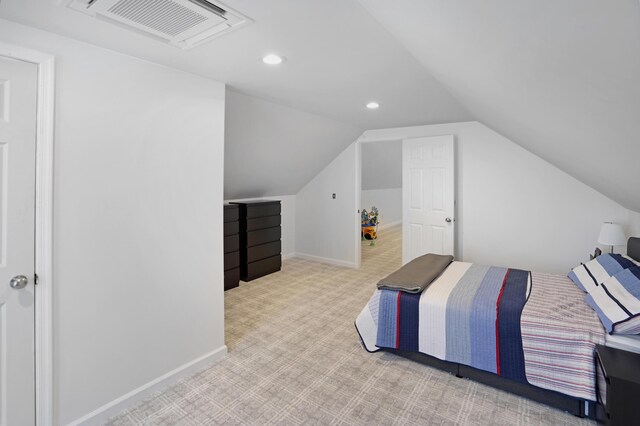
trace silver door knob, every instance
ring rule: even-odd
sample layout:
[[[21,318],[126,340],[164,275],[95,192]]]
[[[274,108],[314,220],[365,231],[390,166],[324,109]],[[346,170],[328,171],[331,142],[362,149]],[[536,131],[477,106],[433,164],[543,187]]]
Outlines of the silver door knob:
[[[445,222],[450,223],[452,222],[452,219],[450,217],[446,217],[448,218],[445,218]]]
[[[22,275],[18,275],[18,276],[13,277],[10,282],[10,287],[17,290],[22,289],[26,287],[28,283],[28,279],[27,277]]]

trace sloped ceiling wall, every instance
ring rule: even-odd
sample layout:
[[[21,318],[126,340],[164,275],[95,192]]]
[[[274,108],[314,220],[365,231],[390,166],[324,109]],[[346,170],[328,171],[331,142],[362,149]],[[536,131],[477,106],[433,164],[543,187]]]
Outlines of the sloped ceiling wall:
[[[361,134],[363,129],[347,124],[241,94],[227,89],[226,98],[225,143],[225,176],[224,193],[225,199],[232,199],[295,194]]]
[[[433,0],[411,1],[359,0],[362,5],[413,54],[434,77],[478,120],[624,206],[635,211],[640,211],[640,58],[640,3],[636,0],[603,1],[587,0],[540,1],[536,0],[461,0],[447,1]]]

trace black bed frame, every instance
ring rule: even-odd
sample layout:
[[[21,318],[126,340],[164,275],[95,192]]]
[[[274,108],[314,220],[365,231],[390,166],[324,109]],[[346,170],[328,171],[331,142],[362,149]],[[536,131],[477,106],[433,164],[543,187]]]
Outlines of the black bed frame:
[[[466,365],[446,361],[418,352],[410,352],[384,348],[382,350],[453,374],[460,378],[467,378],[492,387],[506,391],[567,412],[579,417],[597,418],[596,412],[600,412],[603,408],[594,402],[572,397],[561,393],[514,381],[486,371],[480,370]]]
[[[570,413],[580,417],[586,417],[594,419],[601,418],[603,410],[601,404],[573,397],[557,392],[503,378],[495,374],[465,365],[441,360],[423,353],[394,350],[385,348],[384,351],[454,374],[459,378],[468,378],[483,384],[503,390]],[[627,250],[627,255],[640,262],[640,238],[633,237],[628,239]]]

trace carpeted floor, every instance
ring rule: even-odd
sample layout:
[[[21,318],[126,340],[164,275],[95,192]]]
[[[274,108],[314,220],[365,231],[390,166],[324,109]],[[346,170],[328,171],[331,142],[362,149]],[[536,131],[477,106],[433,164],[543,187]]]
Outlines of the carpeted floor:
[[[368,354],[361,346],[353,324],[356,317],[373,292],[376,281],[401,265],[401,229],[397,227],[382,231],[376,247],[363,243],[363,266],[359,271],[297,259],[285,260],[281,272],[247,283],[225,293],[226,341],[230,352],[226,359],[161,392],[110,420],[109,425],[206,425],[210,424],[297,425],[318,424],[339,425],[403,424],[410,425],[453,424],[468,425],[561,425],[593,423],[540,404],[385,353]]]

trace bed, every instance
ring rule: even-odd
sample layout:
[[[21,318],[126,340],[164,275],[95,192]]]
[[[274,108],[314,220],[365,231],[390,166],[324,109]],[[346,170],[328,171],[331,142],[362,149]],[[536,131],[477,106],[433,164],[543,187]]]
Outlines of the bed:
[[[486,266],[454,261],[421,293],[411,294],[402,291],[376,290],[356,320],[356,328],[365,349],[370,352],[387,351],[449,372],[459,377],[466,377],[563,410],[581,417],[595,417],[598,409],[594,355],[595,345],[616,341],[615,336],[608,336],[597,314],[585,301],[585,291],[565,276]],[[636,262],[640,262],[640,238],[630,238],[626,255]],[[635,336],[628,336],[624,342],[640,342]]]

